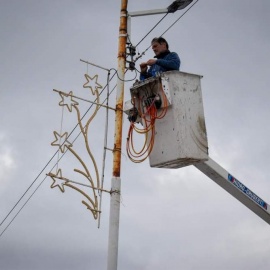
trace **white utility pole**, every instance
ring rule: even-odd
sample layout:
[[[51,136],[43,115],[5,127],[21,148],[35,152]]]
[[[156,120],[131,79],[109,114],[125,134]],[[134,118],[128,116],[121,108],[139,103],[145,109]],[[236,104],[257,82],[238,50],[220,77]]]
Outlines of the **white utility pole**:
[[[120,173],[121,169],[121,156],[122,134],[123,111],[124,91],[125,68],[126,64],[126,54],[127,32],[127,8],[128,0],[121,0],[120,23],[119,33],[118,52],[118,64],[117,75],[118,77],[117,84],[116,103],[115,120],[114,149],[113,150],[113,172],[111,186],[110,212],[109,225],[108,257],[107,260],[107,270],[117,270],[118,250],[119,229],[120,209],[121,183]]]
[[[113,170],[111,184],[110,214],[109,221],[109,234],[108,247],[107,270],[117,270],[118,250],[119,231],[120,209],[121,183],[120,173],[121,171],[121,160],[122,138],[123,107],[124,101],[124,85],[126,61],[126,47],[128,31],[128,17],[130,16],[127,11],[128,0],[121,0],[120,19],[118,46],[118,50],[117,87],[116,100],[115,121],[114,147],[113,152]],[[142,12],[144,14],[139,15],[140,11],[132,16],[139,16],[164,13],[172,13],[189,5],[194,0],[176,0],[167,8],[162,10],[151,12],[152,11]]]

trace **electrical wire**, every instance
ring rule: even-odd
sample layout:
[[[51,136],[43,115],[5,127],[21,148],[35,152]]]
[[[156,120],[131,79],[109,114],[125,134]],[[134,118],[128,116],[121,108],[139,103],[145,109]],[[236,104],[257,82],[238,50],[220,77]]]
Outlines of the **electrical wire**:
[[[138,74],[138,72],[141,72],[136,69],[135,70],[136,73],[134,78],[132,79],[125,80],[127,79],[124,80],[122,79],[118,76],[118,73],[116,69],[112,68],[111,70],[115,70],[116,73],[119,80],[124,82],[128,82],[133,81],[137,78]],[[126,72],[130,69],[126,68],[125,75],[126,73]]]
[[[162,36],[170,30],[183,16],[196,4],[199,0],[195,0],[197,1],[195,2],[182,14],[181,15],[178,19],[165,30],[161,35]]]
[[[49,160],[34,180],[26,190],[4,218],[0,224],[0,228],[6,220],[14,210],[35,183],[40,176],[59,152],[59,150],[57,150]],[[5,228],[0,235],[0,238],[6,230],[11,224],[15,219],[31,198],[35,193],[47,177],[48,176],[46,176],[34,191],[23,205],[12,219],[11,221]],[[187,9],[174,23],[163,32],[161,36],[162,36],[168,31],[186,14],[199,0],[197,0],[194,4]],[[135,47],[137,47],[154,29],[168,14],[167,12],[162,19],[141,39],[137,44]],[[152,46],[150,45],[141,55],[134,60],[134,63],[145,54],[145,52]],[[81,119],[82,121],[92,107],[94,105],[92,104],[85,113],[82,117]],[[68,136],[67,139],[71,136],[71,134],[75,131],[79,124],[76,124],[76,125],[72,130]],[[116,72],[111,78],[110,81],[112,80],[116,73],[119,80],[120,79],[118,75],[116,70]],[[102,89],[101,94],[107,86],[107,85]],[[81,132],[80,132],[73,142],[77,139]],[[65,151],[59,160],[63,157],[66,152]],[[110,93],[111,94],[114,90],[116,86],[115,86]],[[131,80],[122,80],[125,81],[133,81]],[[57,165],[56,163],[53,168]],[[137,77],[137,73],[136,75],[135,79]],[[104,100],[102,104],[106,101]],[[137,69],[134,70],[138,71]]]
[[[196,0],[189,8],[174,21],[160,36],[161,37],[171,29],[185,14],[200,0]],[[150,49],[152,45],[148,46],[134,61],[135,64],[137,61],[138,60]],[[144,36],[143,39],[135,46],[137,47],[142,41],[143,40],[146,38]],[[155,28],[152,28],[151,31],[149,31],[147,35],[149,35],[152,31]],[[166,16],[168,14],[167,12]]]
[[[176,20],[159,36],[161,37],[171,29],[186,13],[200,0],[196,0],[184,13],[179,16],[177,20]],[[135,47],[136,49],[140,43],[156,28],[169,13],[166,13],[149,31],[137,44]],[[134,63],[135,63],[153,46],[151,45],[150,45],[141,53],[140,54],[134,61]],[[130,44],[132,44],[132,43],[128,34],[127,37],[129,41]],[[140,73],[140,71],[139,71],[135,68],[136,71]]]
[[[151,153],[153,149],[155,138],[155,125],[156,119],[162,119],[166,115],[168,106],[168,101],[161,84],[158,80],[158,92],[161,93],[162,97],[163,104],[161,109],[159,109],[159,114],[156,105],[157,98],[161,98],[157,93],[153,95],[154,88],[156,83],[150,88],[151,95],[145,96],[141,96],[144,91],[142,90],[136,97],[137,103],[135,100],[135,95],[132,102],[134,106],[133,111],[137,110],[142,120],[143,128],[137,128],[132,120],[130,123],[130,127],[128,133],[126,144],[126,151],[129,158],[132,162],[137,163],[143,162]],[[133,141],[134,131],[140,134],[145,134],[145,139],[143,145],[140,150],[136,151]]]
[[[38,189],[43,183],[45,181],[46,177],[42,180],[42,181],[36,188],[34,191],[22,206],[16,214],[11,220],[1,233],[0,236],[1,237],[9,227],[15,219],[19,214],[21,211],[29,201]],[[55,163],[55,165],[54,168],[56,165]]]
[[[1,226],[14,210],[37,180],[54,158],[59,152],[59,150],[57,150],[38,175],[16,203],[3,220],[0,225],[1,228]],[[38,189],[47,177],[48,176],[46,176],[41,183],[34,191],[30,196],[28,200],[23,205],[11,221],[5,228],[1,234],[0,233],[0,238],[2,235],[11,224],[17,216],[25,206],[30,199]],[[116,73],[118,77],[117,71],[113,68],[108,71],[114,70],[115,72],[101,91],[100,94],[102,94],[104,90],[108,87],[109,82],[113,79]],[[94,104],[93,102],[81,118],[82,121]],[[66,139],[67,140],[76,129],[79,125],[80,124],[76,124],[75,126],[69,134]],[[60,161],[67,151],[65,151],[62,156],[61,156],[53,167],[50,171],[51,172],[57,165],[59,161]],[[80,135],[81,133],[80,131],[79,133],[71,143],[74,144],[74,143]],[[115,85],[113,89],[109,92],[109,97],[115,89],[117,85]],[[107,99],[107,97],[101,104],[103,105]],[[126,69],[125,73],[128,71]],[[65,142],[63,142],[62,146]]]
[[[3,224],[3,223],[8,217],[15,208],[19,203],[32,186],[36,181],[42,173],[47,167],[60,150],[57,150],[56,152],[51,159],[50,159],[42,170],[33,182],[22,196],[15,205],[2,222],[1,225]],[[12,223],[21,211],[26,205],[32,197],[40,187],[47,177],[47,174],[42,181],[32,193],[27,200],[21,207],[14,217],[12,219],[4,229],[1,233],[0,236],[0,238],[3,234],[8,228]],[[51,169],[50,172],[56,167],[59,162],[64,156],[66,154],[67,150],[66,150],[59,159],[54,165]],[[75,141],[77,140],[81,133],[81,130],[79,133],[71,143],[74,144]],[[90,107],[80,120],[82,120],[93,105],[90,106]],[[70,134],[71,135],[77,127],[79,125],[77,124],[74,128]],[[116,86],[110,91],[109,96],[113,92],[116,87]],[[107,99],[105,99],[102,104],[104,104],[106,100]],[[67,140],[69,137],[68,135]],[[115,75],[114,73],[113,77]],[[105,89],[106,85],[104,88]]]
[[[41,175],[59,152],[59,148],[49,160],[34,180],[22,195],[12,208],[5,217],[0,224],[0,228],[6,220],[11,214],[31,188],[39,178]],[[2,235],[14,220],[22,209],[34,194],[40,186],[41,184],[40,184],[34,191],[26,202],[20,209],[19,211],[11,221],[0,235],[0,238]],[[78,122],[68,135],[66,141],[70,137],[79,125]],[[81,118],[81,120],[83,120],[90,110],[94,104],[91,104],[84,114]],[[53,167],[50,172],[54,169],[65,154],[66,152],[63,153],[63,154],[56,163]],[[75,142],[81,133],[81,131],[73,141],[72,144]],[[115,72],[112,76],[109,81],[113,79],[117,72]],[[102,94],[105,89],[107,86],[107,85],[102,89],[100,94]],[[116,87],[116,85],[111,91],[109,95],[113,92]],[[42,182],[40,183],[43,183],[47,176],[46,176]],[[104,104],[106,100],[107,99],[105,99],[102,104]],[[63,142],[62,146],[65,142]]]
[[[160,22],[161,24],[161,21],[169,14],[167,13],[155,24],[143,38],[139,41],[135,47],[139,47],[138,46],[151,32],[157,27]]]

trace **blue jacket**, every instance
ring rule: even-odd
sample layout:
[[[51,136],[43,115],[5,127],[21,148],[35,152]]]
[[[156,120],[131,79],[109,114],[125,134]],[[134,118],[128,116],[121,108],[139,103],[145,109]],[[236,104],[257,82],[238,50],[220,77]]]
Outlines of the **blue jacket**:
[[[143,80],[150,77],[154,76],[158,73],[161,73],[166,71],[175,70],[179,70],[181,62],[179,57],[177,53],[173,52],[170,52],[169,50],[165,52],[164,52],[157,56],[154,57],[158,59],[157,60],[156,63],[147,70],[147,72],[141,73],[140,76],[140,80]]]

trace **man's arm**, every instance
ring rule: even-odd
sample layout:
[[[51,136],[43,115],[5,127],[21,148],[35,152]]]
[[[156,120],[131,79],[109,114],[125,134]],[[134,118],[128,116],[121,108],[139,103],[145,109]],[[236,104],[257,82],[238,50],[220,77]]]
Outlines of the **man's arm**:
[[[140,74],[140,80],[143,80],[147,78],[151,77],[151,73],[148,72],[150,71],[147,71],[148,62],[144,62],[140,64],[141,73]]]

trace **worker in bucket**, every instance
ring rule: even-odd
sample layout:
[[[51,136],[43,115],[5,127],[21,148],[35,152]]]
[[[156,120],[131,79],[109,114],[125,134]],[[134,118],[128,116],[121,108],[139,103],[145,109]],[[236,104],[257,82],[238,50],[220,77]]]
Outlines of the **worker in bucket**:
[[[151,41],[152,48],[155,54],[154,59],[150,59],[146,62],[141,63],[140,66],[141,71],[140,76],[140,80],[142,80],[146,79],[150,77],[154,77],[160,73],[167,71],[175,70],[179,70],[181,61],[177,53],[169,51],[169,46],[167,41],[162,37],[156,37]]]

